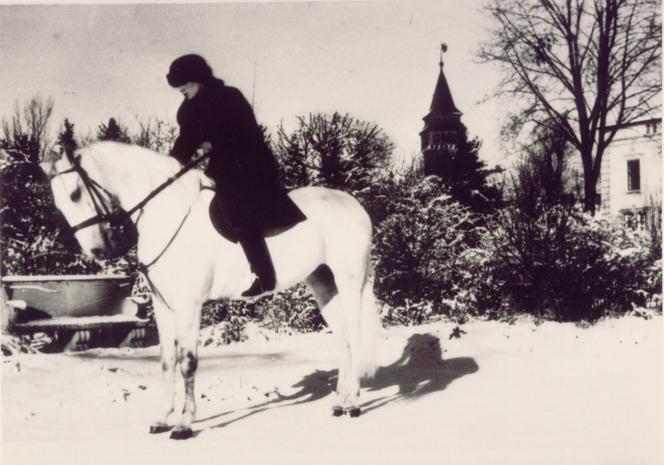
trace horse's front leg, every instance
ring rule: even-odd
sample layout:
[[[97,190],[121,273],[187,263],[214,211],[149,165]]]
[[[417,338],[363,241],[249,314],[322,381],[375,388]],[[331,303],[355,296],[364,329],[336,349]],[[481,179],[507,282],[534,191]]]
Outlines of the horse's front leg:
[[[195,381],[195,376],[198,366],[198,357],[197,353],[200,322],[200,306],[196,307],[190,306],[186,311],[177,315],[176,324],[177,339],[179,343],[176,349],[176,359],[181,371],[184,383],[184,403],[182,412],[171,434],[171,439],[187,439],[193,435],[191,425],[195,417],[196,412],[195,393],[194,389]]]
[[[172,427],[169,418],[174,412],[175,367],[176,359],[175,317],[172,311],[163,305],[158,299],[153,299],[154,312],[160,341],[161,355],[162,385],[162,393],[161,404],[164,409],[157,420],[150,425],[150,433],[154,434],[169,431]]]

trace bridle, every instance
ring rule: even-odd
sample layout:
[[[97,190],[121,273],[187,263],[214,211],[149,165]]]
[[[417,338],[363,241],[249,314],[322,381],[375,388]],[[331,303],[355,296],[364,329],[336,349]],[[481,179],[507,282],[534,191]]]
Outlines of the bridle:
[[[121,210],[113,212],[107,202],[115,196],[89,176],[88,172],[82,167],[80,160],[68,155],[66,155],[71,165],[69,169],[56,173],[54,177],[70,173],[78,174],[91,199],[95,209],[96,215],[85,220],[71,228],[74,233],[78,231],[99,224],[108,223],[111,227],[125,225],[129,220],[135,228],[138,221],[134,222],[131,218],[134,213],[141,212],[145,206],[161,192],[205,159],[209,157],[212,153],[206,153],[193,159],[182,167],[179,171],[158,186],[143,199],[127,211]],[[166,247],[168,248],[180,230],[190,211],[190,207],[182,222],[177,229],[173,237]],[[107,236],[102,234],[107,249],[112,247]],[[151,266],[164,254],[165,248],[147,267]]]
[[[102,223],[108,223],[112,226],[118,224],[116,217],[118,214],[113,212],[104,199],[105,196],[109,201],[113,196],[110,192],[89,176],[87,172],[80,164],[77,160],[70,159],[72,167],[66,170],[56,173],[55,176],[58,176],[70,173],[74,173],[78,174],[91,199],[97,214],[94,216],[70,228],[74,233],[82,229]]]
[[[131,216],[137,212],[141,212],[145,205],[178,179],[197,165],[202,161],[211,156],[211,151],[200,156],[194,158],[176,173],[161,184],[128,211],[112,212],[104,201],[103,196],[113,199],[113,195],[106,189],[93,179],[81,165],[80,160],[66,154],[72,166],[66,170],[55,174],[55,176],[71,173],[78,174],[89,194],[95,207],[96,215],[72,227],[73,232],[98,224],[108,223],[112,226],[124,224],[131,222],[132,227],[136,228],[141,215],[134,223]],[[192,206],[190,205],[186,213],[168,242],[158,255],[147,264],[138,262],[138,272],[142,274],[156,297],[161,300],[166,307],[173,311],[161,292],[150,278],[149,270],[166,252],[175,240],[190,214]],[[112,245],[106,234],[101,234],[107,249],[112,250]]]

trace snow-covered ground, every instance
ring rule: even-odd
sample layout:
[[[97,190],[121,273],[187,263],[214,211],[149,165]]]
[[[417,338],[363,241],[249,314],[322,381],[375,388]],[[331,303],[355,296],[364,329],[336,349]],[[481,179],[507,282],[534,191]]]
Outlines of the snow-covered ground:
[[[167,435],[148,435],[148,426],[159,410],[159,365],[157,348],[134,350],[92,350],[77,354],[27,355],[2,359],[2,464],[218,464],[274,463],[339,464],[418,464],[597,464],[643,465],[664,463],[663,427],[664,413],[662,317],[647,320],[630,317],[605,321],[585,330],[572,324],[472,322],[465,325],[460,338],[450,337],[455,325],[448,323],[386,330],[380,339],[379,356],[381,366],[374,381],[366,382],[362,392],[365,413],[359,418],[332,417],[330,410],[336,374],[334,335],[324,333],[272,338],[202,351],[197,383],[198,420],[194,425],[196,436],[188,441],[170,441]]]

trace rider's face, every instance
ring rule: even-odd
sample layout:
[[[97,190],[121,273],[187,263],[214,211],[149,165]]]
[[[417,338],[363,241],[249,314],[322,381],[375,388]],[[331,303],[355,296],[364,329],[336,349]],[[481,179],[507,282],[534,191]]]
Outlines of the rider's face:
[[[186,99],[191,99],[200,91],[201,87],[201,83],[192,82],[188,82],[176,88],[184,95]]]

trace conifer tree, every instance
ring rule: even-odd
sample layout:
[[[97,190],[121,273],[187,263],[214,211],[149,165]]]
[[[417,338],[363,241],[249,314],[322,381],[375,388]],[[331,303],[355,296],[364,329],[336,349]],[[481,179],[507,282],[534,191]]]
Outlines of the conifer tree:
[[[101,124],[98,129],[97,135],[97,139],[101,141],[114,141],[126,143],[130,143],[131,139],[128,134],[127,128],[121,125],[117,122],[115,118],[110,118],[107,124]]]
[[[59,133],[57,141],[61,149],[63,154],[72,155],[78,147],[78,144],[75,139],[74,132],[74,124],[70,122],[67,118],[64,119],[62,131]]]
[[[485,162],[479,159],[479,150],[481,146],[480,138],[469,139],[464,126],[462,129],[453,134],[449,134],[445,143],[438,145],[427,160],[426,174],[440,177],[444,185],[448,187],[452,198],[468,206],[481,210],[485,209],[493,202],[499,200],[500,195],[497,189],[487,185],[487,177],[492,171],[487,168]]]

